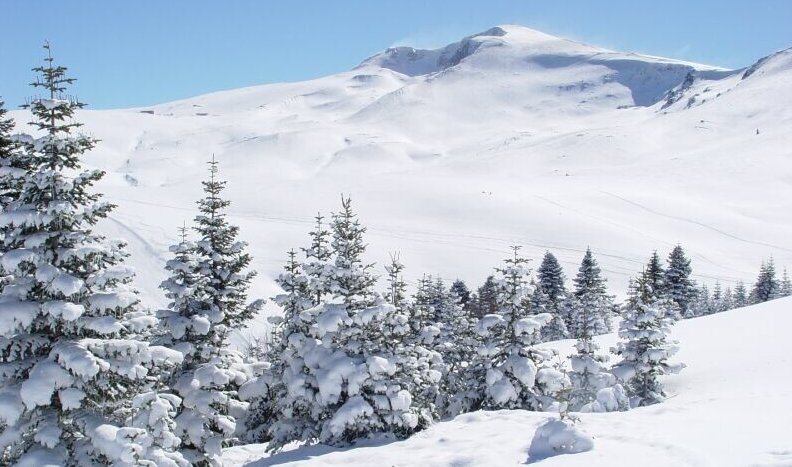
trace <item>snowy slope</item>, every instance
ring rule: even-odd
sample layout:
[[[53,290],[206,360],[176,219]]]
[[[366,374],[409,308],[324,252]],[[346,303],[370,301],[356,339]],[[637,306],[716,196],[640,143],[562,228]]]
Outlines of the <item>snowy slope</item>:
[[[260,274],[254,292],[269,297],[276,289],[272,279],[283,265],[286,250],[303,245],[314,213],[336,209],[340,193],[351,194],[362,220],[369,228],[370,260],[382,263],[390,251],[400,250],[410,279],[430,272],[479,284],[513,244],[522,244],[531,258],[553,249],[571,276],[587,245],[593,247],[618,294],[655,247],[664,255],[679,241],[693,257],[695,274],[703,281],[752,280],[762,258],[773,255],[779,265],[791,265],[792,151],[790,143],[792,56],[782,52],[758,63],[751,73],[601,49],[515,26],[501,26],[437,50],[391,49],[368,59],[353,70],[314,80],[224,91],[149,108],[82,112],[85,128],[103,141],[86,162],[109,171],[101,188],[119,207],[111,222],[102,225],[111,234],[129,238],[144,295],[151,305],[163,302],[156,286],[163,277],[162,264],[177,227],[193,218],[207,159],[214,153],[229,184],[232,220],[242,226],[242,237],[249,241]],[[29,120],[23,113],[15,113],[19,121]]]
[[[580,414],[582,428],[595,438],[595,447],[591,452],[547,458],[538,464],[544,466],[641,466],[645,467],[692,466],[792,466],[792,342],[786,334],[792,323],[792,297],[759,305],[680,322],[675,327],[673,337],[680,341],[680,352],[675,359],[689,365],[681,374],[667,377],[666,388],[673,396],[664,403],[623,413]],[[551,414],[516,411],[466,413],[451,421],[439,423],[405,441],[393,442],[369,442],[348,450],[317,446],[288,451],[267,458],[262,444],[227,449],[225,459],[229,465],[259,467],[271,465],[306,466],[342,465],[347,466],[500,466],[524,464],[528,459],[527,451],[536,427]],[[552,343],[564,355],[572,352],[572,341]],[[613,334],[598,338],[601,347],[607,348],[617,340]]]

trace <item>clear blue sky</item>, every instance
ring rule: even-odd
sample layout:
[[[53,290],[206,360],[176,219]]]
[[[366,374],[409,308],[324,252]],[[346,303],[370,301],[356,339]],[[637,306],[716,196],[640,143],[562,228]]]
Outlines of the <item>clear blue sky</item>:
[[[49,40],[59,62],[69,67],[73,76],[79,80],[72,91],[93,108],[143,106],[219,90],[263,83],[309,79],[351,68],[365,58],[393,44],[433,48],[499,24],[520,24],[554,34],[616,49],[659,55],[736,68],[746,66],[763,56],[792,45],[792,1],[752,0],[565,1],[543,0],[403,0],[397,1],[329,0],[256,1],[154,0],[118,1],[0,0],[0,94],[11,108],[22,103],[32,91],[27,85],[33,77],[29,69],[40,63],[42,41]]]

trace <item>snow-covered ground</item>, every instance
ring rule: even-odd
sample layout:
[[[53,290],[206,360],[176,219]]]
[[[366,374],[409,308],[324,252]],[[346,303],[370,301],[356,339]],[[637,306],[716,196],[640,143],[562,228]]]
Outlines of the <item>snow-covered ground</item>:
[[[352,70],[312,81],[261,86],[220,92],[147,108],[80,112],[86,130],[103,140],[86,162],[109,171],[100,188],[119,208],[102,229],[129,240],[145,301],[155,307],[164,301],[156,286],[164,278],[163,261],[181,223],[193,218],[208,160],[214,153],[229,184],[227,195],[233,202],[231,220],[241,226],[241,236],[250,242],[255,266],[261,274],[254,284],[255,295],[270,296],[277,291],[273,279],[283,265],[288,249],[304,245],[315,212],[336,210],[341,193],[350,194],[363,222],[368,226],[369,260],[383,264],[391,251],[399,251],[411,280],[427,272],[479,285],[513,244],[522,244],[526,255],[537,259],[550,248],[571,275],[588,245],[595,251],[615,293],[622,294],[629,276],[638,272],[654,248],[664,255],[679,241],[691,256],[697,280],[727,284],[754,278],[761,260],[772,255],[779,266],[792,265],[792,182],[792,148],[789,129],[792,125],[792,51],[780,52],[758,63],[749,73],[601,49],[515,26],[501,26],[437,50],[391,49],[367,59]],[[22,111],[13,113],[20,123],[30,119]]]
[[[641,466],[645,467],[692,466],[792,466],[792,341],[787,334],[792,324],[792,297],[762,304],[680,322],[675,327],[672,337],[680,341],[680,351],[675,359],[689,365],[682,373],[665,378],[666,389],[673,395],[664,403],[623,413],[581,414],[579,427],[594,437],[594,449],[588,452],[546,458],[537,464],[544,466]],[[366,442],[349,449],[334,449],[323,446],[304,447],[267,457],[263,445],[251,445],[227,449],[224,459],[229,466],[265,467],[270,465],[307,466],[507,466],[530,462],[528,450],[536,428],[552,414],[521,411],[497,411],[465,414],[451,421],[439,423],[405,441],[391,442]],[[564,355],[572,352],[572,340],[552,344]],[[617,340],[615,334],[598,338],[601,347],[607,348]]]

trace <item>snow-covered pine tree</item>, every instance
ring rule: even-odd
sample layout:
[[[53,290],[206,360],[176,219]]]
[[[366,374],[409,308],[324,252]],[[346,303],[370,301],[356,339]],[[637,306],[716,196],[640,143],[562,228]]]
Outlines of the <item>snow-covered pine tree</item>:
[[[21,150],[21,144],[18,137],[10,134],[15,127],[15,121],[7,115],[7,111],[4,106],[4,102],[0,98],[0,212],[4,212],[6,208],[18,195],[19,189],[29,170],[30,158],[25,157]],[[7,281],[11,279],[10,277],[0,277],[0,293]],[[4,254],[6,250],[0,241],[0,254]]]
[[[549,360],[556,355],[554,351],[535,347],[537,331],[552,320],[552,315],[548,313],[530,315],[528,280],[531,272],[527,266],[528,260],[519,256],[518,247],[514,247],[514,255],[506,260],[503,266],[495,269],[499,276],[497,282],[497,313],[484,315],[477,325],[477,333],[482,336],[483,343],[479,349],[475,365],[482,367],[485,379],[482,407],[491,409],[518,408],[533,410],[553,410],[557,392],[568,385],[568,380],[562,372],[549,365]]]
[[[156,324],[155,318],[139,310],[137,294],[132,285],[134,271],[123,263],[127,255],[122,242],[112,242],[92,231],[95,224],[107,216],[114,206],[102,200],[91,188],[105,173],[81,168],[80,156],[94,147],[96,140],[75,131],[80,125],[73,116],[84,104],[64,97],[66,86],[72,83],[64,67],[55,65],[47,44],[45,64],[34,69],[40,76],[33,85],[44,90],[45,96],[35,98],[26,106],[34,114],[32,124],[41,136],[25,141],[16,190],[0,215],[0,234],[3,254],[0,263],[1,274],[11,276],[0,297],[0,456],[4,465],[96,465],[101,464],[138,465],[146,445],[152,440],[143,429],[121,428],[132,413],[131,398],[149,389],[156,366],[182,361],[177,351],[151,345],[137,338],[137,333]]]
[[[497,309],[496,301],[497,287],[495,283],[494,276],[488,276],[483,284],[478,288],[470,306],[472,314],[477,318],[480,318],[485,315],[495,313]]]
[[[645,289],[642,293],[652,300],[658,300],[666,296],[666,291],[665,272],[662,266],[660,257],[655,249],[642,274],[643,289]]]
[[[786,297],[792,295],[792,282],[788,274],[787,267],[783,268],[782,278],[780,283],[778,297]]]
[[[721,312],[725,310],[724,305],[724,292],[719,281],[716,281],[713,290],[710,301],[711,302],[710,311],[712,313],[716,313]]]
[[[430,275],[425,275],[417,281],[416,290],[409,308],[411,332],[408,340],[416,345],[421,345],[427,348],[433,348],[440,333],[437,316],[437,309],[439,302],[439,293],[435,279]]]
[[[343,300],[344,305],[353,313],[361,309],[374,304],[377,298],[373,288],[377,278],[371,272],[372,264],[364,263],[362,258],[366,245],[363,241],[363,235],[366,230],[359,222],[351,207],[351,198],[342,197],[342,206],[341,211],[333,214],[330,231],[332,235],[331,248],[333,255],[332,267],[328,276],[331,292]]]
[[[309,248],[301,248],[305,256],[305,261],[300,267],[303,275],[307,278],[307,282],[306,286],[311,293],[313,307],[322,302],[325,295],[331,293],[328,289],[328,280],[327,275],[331,269],[329,262],[331,256],[330,245],[330,232],[324,225],[324,218],[319,212],[315,217],[315,228],[309,234],[311,240]]]
[[[738,281],[735,286],[733,294],[733,308],[740,308],[748,305],[749,304],[747,292],[745,285],[742,281]]]
[[[576,276],[573,280],[574,286],[573,296],[574,312],[568,319],[570,323],[569,333],[573,337],[581,337],[583,324],[587,327],[588,334],[594,336],[607,333],[612,330],[612,324],[613,296],[607,294],[606,278],[602,277],[600,268],[590,249],[587,248]],[[582,317],[585,313],[585,324]]]
[[[349,198],[342,198],[342,210],[333,215],[330,230],[332,234],[330,265],[326,276],[329,293],[320,305],[300,313],[300,319],[309,323],[309,335],[299,333],[288,336],[283,378],[287,392],[277,406],[277,418],[271,430],[273,437],[268,448],[275,450],[292,441],[317,441],[333,445],[347,444],[357,439],[379,433],[390,433],[401,438],[427,425],[432,417],[415,404],[408,386],[416,377],[399,354],[402,343],[409,329],[407,316],[381,298],[373,289],[376,279],[371,272],[371,265],[362,261],[366,246],[363,240],[364,229],[353,212]]]
[[[4,211],[6,206],[17,197],[21,184],[30,168],[31,159],[25,156],[21,150],[20,137],[11,134],[15,127],[15,123],[13,119],[7,115],[7,111],[4,106],[4,102],[0,98],[0,212]]]
[[[386,301],[396,309],[383,324],[388,330],[382,337],[384,353],[394,356],[398,371],[399,385],[410,392],[412,403],[423,426],[440,416],[443,406],[441,387],[443,382],[448,376],[448,370],[443,363],[441,353],[444,336],[439,328],[437,333],[432,333],[432,341],[428,345],[423,343],[420,337],[420,326],[414,326],[415,322],[407,295],[406,284],[401,274],[404,268],[397,255],[392,255],[390,265],[386,266],[388,290],[385,296]],[[424,278],[423,283],[431,297],[427,299],[433,303],[431,310],[435,319],[439,319],[446,310],[442,295],[448,295],[440,278],[435,281]]]
[[[780,283],[776,277],[775,267],[773,257],[767,261],[762,263],[758,277],[750,295],[749,301],[753,304],[765,302],[777,298],[780,290]]]
[[[719,309],[722,311],[727,311],[735,308],[734,303],[734,296],[731,288],[727,287],[724,291],[722,297],[721,305]]]
[[[388,289],[384,297],[385,301],[397,308],[400,308],[404,306],[407,299],[406,283],[402,274],[405,267],[399,260],[399,253],[391,254],[391,263],[385,267],[388,280]]]
[[[476,383],[471,387],[468,370],[472,363],[473,357],[478,346],[478,337],[475,331],[475,322],[463,307],[461,300],[454,288],[446,290],[439,278],[436,282],[435,292],[437,296],[435,313],[438,327],[440,331],[433,349],[440,354],[442,361],[442,368],[437,365],[433,368],[442,371],[443,377],[438,389],[438,400],[439,412],[446,417],[450,417],[472,410],[478,402],[477,394],[481,394]]]
[[[547,297],[553,310],[557,310],[558,306],[563,300],[566,293],[565,278],[563,271],[557,259],[550,251],[546,252],[540,265],[537,271],[537,276],[538,286]]]
[[[246,251],[247,243],[237,239],[239,227],[228,223],[225,211],[231,202],[220,197],[226,182],[218,179],[218,163],[213,157],[209,164],[209,179],[202,182],[206,196],[198,201],[199,213],[196,217],[194,229],[200,238],[194,243],[199,260],[198,269],[206,279],[202,284],[204,299],[210,299],[209,308],[214,317],[215,328],[219,336],[241,326],[251,319],[260,309],[263,304],[263,300],[257,300],[247,303],[247,290],[256,273],[248,269],[252,258]]]
[[[551,315],[552,319],[537,332],[539,342],[547,342],[559,340],[567,338],[569,334],[564,317],[574,312],[570,308],[572,300],[565,300],[560,304],[558,312],[556,312],[552,303],[541,287],[537,286],[535,282],[531,279],[529,289],[532,291],[529,299],[529,306],[530,314],[535,315],[546,313]]]
[[[619,336],[624,340],[610,350],[623,358],[611,371],[621,380],[631,399],[630,407],[647,405],[662,401],[666,396],[658,379],[661,375],[675,373],[684,368],[683,364],[672,365],[667,361],[679,350],[675,342],[668,339],[674,319],[668,309],[664,309],[669,302],[654,298],[655,290],[647,283],[645,274],[636,283],[636,296],[634,301],[628,302],[619,330]]]
[[[161,285],[172,300],[168,308],[159,313],[166,333],[162,340],[182,352],[185,360],[173,376],[172,387],[182,401],[176,421],[176,432],[181,438],[181,451],[189,461],[198,466],[220,466],[223,447],[233,442],[236,429],[236,420],[244,415],[247,404],[239,400],[237,392],[249,375],[240,369],[244,359],[240,352],[229,349],[225,342],[230,331],[240,327],[259,310],[263,303],[260,299],[247,304],[247,289],[254,273],[247,270],[250,260],[245,243],[237,240],[238,227],[228,224],[225,211],[231,202],[219,197],[226,183],[217,179],[217,162],[213,159],[209,164],[210,179],[202,182],[206,196],[198,201],[199,211],[193,228],[200,238],[192,244],[184,239],[173,248],[175,257],[165,266],[173,275]]]
[[[276,329],[276,338],[272,353],[266,358],[272,367],[255,380],[248,383],[239,392],[252,402],[247,421],[249,441],[268,442],[273,436],[279,439],[294,439],[309,440],[317,437],[316,426],[308,412],[317,388],[315,379],[305,380],[301,372],[304,367],[302,352],[306,349],[316,349],[320,342],[315,339],[317,306],[331,294],[329,276],[332,269],[331,258],[330,232],[325,223],[325,217],[317,212],[314,229],[309,232],[310,242],[308,247],[301,248],[305,258],[299,263],[294,250],[289,251],[285,270],[276,281],[285,292],[273,298],[283,311],[283,315]],[[289,384],[302,386],[302,395],[289,397],[287,389]],[[275,421],[281,416],[281,410],[296,415],[275,427]]]
[[[605,412],[629,409],[629,401],[625,391],[614,375],[610,373],[606,367],[607,356],[598,354],[599,347],[593,339],[593,330],[601,330],[602,318],[596,306],[588,307],[583,305],[579,310],[576,321],[578,334],[578,339],[576,345],[576,354],[570,356],[571,371],[568,375],[571,382],[571,387],[568,397],[568,410],[583,412]],[[584,283],[595,284],[595,282],[585,281]],[[591,257],[588,252],[585,257]]]
[[[697,298],[698,293],[695,283],[690,277],[692,270],[690,264],[691,260],[687,258],[681,245],[676,245],[671,252],[668,258],[667,267],[664,273],[663,288],[665,296],[677,304],[681,316],[685,317],[689,317],[693,316],[692,305]],[[652,262],[650,262],[650,266],[647,271],[653,270]]]
[[[688,305],[688,313],[687,317],[694,317],[707,315],[714,312],[713,301],[707,285],[703,284],[702,286],[696,289],[696,294],[693,300],[690,301]]]
[[[471,293],[464,281],[460,279],[456,279],[453,283],[450,289],[452,293],[458,297],[459,302],[462,307],[467,311],[468,307],[471,297]]]
[[[295,347],[290,340],[293,336],[300,339],[309,339],[311,331],[310,314],[304,316],[302,312],[315,306],[317,292],[322,292],[303,270],[313,266],[308,263],[300,264],[297,260],[297,253],[290,249],[284,271],[276,280],[285,293],[277,295],[273,300],[283,309],[283,316],[271,317],[269,321],[272,328],[272,341],[264,357],[269,366],[259,377],[245,383],[239,390],[240,398],[251,403],[245,423],[246,429],[245,440],[252,442],[265,442],[271,439],[271,429],[279,413],[278,405],[287,395],[287,384],[293,380],[286,380],[294,375],[285,373],[286,365],[301,357],[294,353]],[[311,248],[305,249],[307,259]]]

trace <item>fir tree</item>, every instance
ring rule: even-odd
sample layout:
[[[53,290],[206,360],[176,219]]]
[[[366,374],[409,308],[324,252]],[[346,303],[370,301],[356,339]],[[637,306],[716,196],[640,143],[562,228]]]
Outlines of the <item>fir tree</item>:
[[[690,277],[692,270],[690,265],[690,261],[686,256],[681,246],[677,244],[669,255],[667,269],[665,270],[662,289],[668,298],[677,304],[679,311],[683,317],[687,317],[694,316],[691,308],[693,303],[697,297],[697,291],[694,283]],[[650,266],[647,271],[653,270],[654,265],[650,261]]]
[[[786,268],[783,269],[782,278],[780,284],[778,296],[780,297],[784,297],[792,295],[792,280],[791,282]]]
[[[573,299],[570,303],[574,312],[567,314],[567,320],[570,324],[569,331],[572,337],[581,337],[584,320],[589,334],[593,336],[607,333],[612,330],[611,317],[613,306],[613,296],[607,294],[606,279],[602,277],[600,268],[590,249],[587,249],[576,276],[573,280],[574,284]]]
[[[646,267],[643,272],[643,295],[649,300],[658,300],[662,298],[666,295],[666,274],[662,266],[660,258],[656,250],[654,251]]]
[[[537,315],[547,313],[553,317],[538,333],[538,337],[539,341],[544,342],[554,341],[564,339],[570,335],[564,317],[574,312],[566,307],[572,301],[563,301],[557,313],[554,306],[545,292],[532,280],[529,287],[532,291],[529,300],[529,306],[530,314]]]
[[[774,262],[772,258],[766,262],[763,262],[756,282],[750,294],[750,304],[760,303],[777,298],[780,290],[780,283],[776,277]]]
[[[315,229],[308,233],[311,239],[310,247],[301,249],[305,255],[305,262],[300,266],[302,273],[307,279],[306,287],[310,290],[313,307],[322,302],[323,298],[331,292],[328,289],[328,279],[327,275],[331,269],[328,263],[331,257],[330,244],[330,232],[326,228],[324,224],[324,218],[319,212],[315,217]]]
[[[290,249],[284,270],[275,281],[285,292],[274,297],[274,302],[280,306],[283,311],[283,316],[269,318],[272,329],[272,343],[264,359],[270,366],[262,375],[247,383],[239,391],[240,397],[244,400],[250,401],[250,409],[245,422],[247,430],[245,439],[252,442],[268,442],[272,436],[271,428],[279,415],[279,403],[288,396],[287,385],[294,381],[288,378],[294,376],[286,372],[288,365],[302,357],[294,353],[295,347],[289,343],[291,339],[310,339],[311,323],[303,318],[302,312],[316,306],[317,288],[312,286],[311,280],[304,270],[314,268],[311,262],[300,264],[297,260],[297,253]],[[293,427],[294,431],[310,430],[304,426],[300,428]],[[311,248],[303,249],[308,260]],[[298,403],[294,407],[303,408]]]
[[[450,289],[453,294],[457,297],[460,305],[466,310],[468,309],[468,305],[471,299],[471,293],[464,281],[460,279],[456,279],[453,283]]]
[[[20,139],[10,134],[16,125],[12,118],[6,117],[7,111],[4,106],[4,102],[0,99],[0,212],[6,211],[8,206],[16,199],[23,183],[30,169],[31,159],[22,154]],[[0,293],[6,282],[12,279],[9,277],[0,277]],[[7,250],[0,241],[0,254],[4,254]]]
[[[176,432],[182,439],[181,451],[189,461],[198,466],[220,466],[222,449],[234,441],[237,419],[243,415],[246,404],[240,401],[237,394],[240,385],[246,381],[248,375],[240,369],[244,359],[240,353],[227,348],[226,339],[231,330],[239,327],[253,316],[264,303],[260,300],[247,304],[247,288],[255,273],[246,271],[251,259],[245,250],[246,244],[236,239],[239,228],[228,223],[225,212],[230,202],[219,197],[226,183],[217,179],[217,163],[214,159],[209,163],[210,180],[202,182],[206,196],[198,201],[199,213],[196,217],[194,229],[199,237],[195,243],[187,242],[185,238],[173,248],[175,257],[165,267],[173,274],[161,286],[172,300],[167,309],[159,313],[167,332],[163,340],[184,354],[184,362],[173,377],[172,387],[182,400],[182,405],[176,418]]]
[[[514,256],[506,260],[504,265],[496,270],[498,274],[497,313],[485,315],[478,323],[477,330],[483,340],[475,364],[483,368],[486,384],[481,407],[492,409],[509,408],[520,408],[534,410],[545,410],[552,408],[555,394],[569,383],[562,373],[547,363],[555,354],[552,350],[535,348],[537,331],[552,320],[552,315],[545,313],[530,316],[528,280],[531,271],[527,268],[528,260],[519,256],[518,247],[514,247]]]
[[[218,164],[213,157],[209,164],[209,179],[202,182],[206,196],[198,201],[199,213],[196,217],[194,229],[199,237],[196,243],[196,253],[199,259],[198,270],[206,280],[202,282],[203,299],[207,301],[206,306],[220,338],[231,329],[238,328],[252,318],[261,307],[263,303],[260,299],[247,304],[247,289],[256,272],[247,270],[251,260],[250,255],[245,251],[247,244],[237,239],[239,228],[227,222],[225,211],[231,202],[220,197],[226,183],[217,178]]]
[[[719,281],[716,281],[712,293],[711,300],[710,313],[716,313],[721,312],[725,310],[724,305],[724,292]]]
[[[276,405],[276,420],[270,429],[273,438],[268,448],[275,450],[292,441],[315,441],[336,445],[348,444],[356,439],[378,433],[391,433],[402,438],[427,425],[432,420],[432,414],[415,403],[413,394],[422,392],[422,374],[410,349],[402,343],[410,331],[407,314],[395,306],[385,303],[373,289],[376,279],[370,271],[371,265],[362,261],[366,246],[363,240],[364,229],[353,212],[349,198],[342,198],[342,211],[334,214],[330,227],[332,238],[326,278],[328,294],[322,303],[299,314],[302,329],[285,338],[283,380],[286,391]]]
[[[623,382],[628,394],[631,398],[631,406],[641,406],[663,401],[666,395],[658,378],[659,376],[680,371],[684,365],[672,365],[667,361],[679,350],[674,342],[667,339],[674,321],[670,312],[665,308],[669,302],[654,299],[654,291],[643,275],[636,285],[637,290],[636,299],[628,304],[619,328],[619,336],[624,340],[611,350],[623,358],[613,369],[614,374]]]
[[[472,305],[471,307],[472,313],[475,317],[480,318],[485,315],[495,313],[497,309],[496,301],[497,287],[495,283],[494,276],[488,276],[484,283],[478,288],[474,298],[472,300]]]
[[[568,376],[571,382],[570,392],[568,396],[568,409],[573,411],[588,412],[605,412],[629,409],[629,402],[625,390],[617,381],[615,376],[608,372],[606,366],[607,356],[597,354],[599,347],[593,339],[593,331],[601,329],[602,321],[596,307],[588,307],[584,306],[580,308],[577,321],[578,325],[578,339],[575,346],[576,354],[570,356],[571,371]],[[587,281],[586,284],[594,284],[597,282]],[[591,257],[588,252],[585,257]]]
[[[721,304],[719,308],[720,311],[726,311],[735,308],[734,301],[734,295],[731,288],[727,287],[723,293]]]
[[[399,254],[391,254],[391,261],[390,265],[386,266],[386,270],[388,283],[388,290],[384,297],[386,301],[395,307],[400,308],[404,306],[407,298],[406,288],[406,284],[402,275],[405,266],[399,261]]]
[[[454,290],[445,288],[439,277],[435,282],[434,292],[434,313],[439,333],[431,349],[441,357],[442,365],[436,360],[431,361],[429,368],[442,372],[442,379],[436,390],[437,396],[435,400],[439,412],[448,417],[472,410],[478,402],[476,389],[470,386],[476,384],[469,379],[468,369],[472,363],[472,358],[478,343],[474,321],[464,309],[458,295]],[[428,389],[434,390],[434,386],[427,386]]]
[[[47,44],[45,64],[34,69],[40,76],[32,85],[45,91],[44,97],[36,97],[27,106],[34,116],[31,124],[43,135],[26,141],[19,157],[12,196],[6,196],[0,218],[2,244],[1,273],[10,277],[0,296],[0,359],[3,369],[0,379],[0,395],[4,408],[0,413],[0,457],[5,465],[93,465],[113,462],[142,463],[141,452],[153,442],[145,429],[121,428],[134,411],[130,399],[149,389],[159,366],[181,361],[179,352],[147,344],[137,334],[155,325],[155,318],[139,310],[137,294],[132,285],[133,271],[123,263],[127,255],[122,242],[111,242],[91,229],[114,208],[91,188],[105,173],[81,168],[80,157],[95,146],[96,140],[76,132],[80,125],[74,120],[75,112],[84,105],[72,98],[64,98],[66,87],[75,80],[67,77],[65,67],[55,65]]]
[[[537,275],[538,285],[549,301],[552,309],[557,311],[559,305],[563,300],[566,293],[565,280],[562,268],[554,255],[548,251],[544,256],[540,266],[537,270]]]
[[[734,308],[741,308],[748,305],[748,300],[747,291],[745,285],[742,281],[738,281],[734,289],[733,298]]]
[[[21,137],[10,134],[15,127],[15,121],[7,115],[7,111],[4,106],[4,102],[0,99],[0,212],[5,211],[7,206],[16,199],[28,172],[31,168],[32,158],[26,157],[22,150]]]

